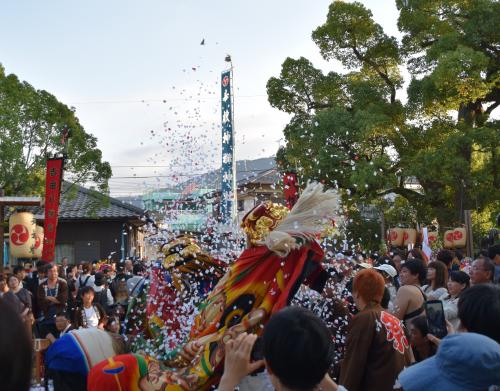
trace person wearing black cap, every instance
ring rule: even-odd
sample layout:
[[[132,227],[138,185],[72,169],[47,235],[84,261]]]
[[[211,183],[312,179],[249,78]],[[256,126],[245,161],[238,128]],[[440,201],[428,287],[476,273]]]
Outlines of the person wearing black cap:
[[[101,305],[107,312],[108,308],[114,304],[114,300],[110,290],[106,285],[106,276],[101,272],[95,273],[93,287],[95,294],[93,303],[97,303]]]

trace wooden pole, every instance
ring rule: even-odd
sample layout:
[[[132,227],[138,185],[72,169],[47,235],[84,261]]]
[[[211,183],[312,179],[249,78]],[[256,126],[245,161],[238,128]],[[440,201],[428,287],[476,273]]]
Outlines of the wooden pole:
[[[472,225],[471,216],[471,210],[466,210],[464,211],[464,215],[465,227],[467,236],[466,247],[467,256],[471,258],[474,256],[473,239]]]

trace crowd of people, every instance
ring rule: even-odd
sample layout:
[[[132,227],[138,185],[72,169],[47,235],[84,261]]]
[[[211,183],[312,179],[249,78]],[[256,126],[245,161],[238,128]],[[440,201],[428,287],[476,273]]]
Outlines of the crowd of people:
[[[123,319],[128,303],[129,293],[143,277],[144,267],[142,263],[128,259],[124,262],[103,263],[93,262],[82,262],[78,264],[68,264],[68,258],[63,258],[57,263],[46,263],[42,261],[21,263],[15,266],[11,272],[0,276],[0,298],[11,305],[22,318],[30,333],[36,338],[46,338],[53,340],[68,328],[87,328],[96,327],[116,332],[118,323],[115,319]]]
[[[312,290],[302,285],[289,306],[275,314],[266,325],[261,339],[262,353],[259,358],[252,358],[256,336],[245,332],[226,344],[225,367],[219,386],[220,391],[232,390],[246,378],[265,367],[265,378],[255,390],[382,390],[493,390],[500,385],[500,289],[499,284],[500,246],[495,244],[472,261],[450,250],[440,250],[429,262],[417,248],[407,253],[396,250],[384,256],[362,256],[342,253],[328,256],[323,260],[328,275],[321,289]],[[32,270],[31,263],[15,266],[10,274],[0,277],[0,305],[4,314],[17,313],[18,317],[35,337],[47,339],[52,342],[74,329],[99,328],[114,333],[124,333],[123,322],[130,294],[141,280],[148,277],[143,262],[91,263],[69,264],[65,257],[57,265],[37,262]],[[441,301],[447,326],[447,337],[431,335],[425,303]],[[6,375],[6,368],[0,370],[2,378],[14,382],[13,376],[22,376],[20,365]],[[2,347],[0,358],[3,362],[9,358]],[[29,358],[16,348],[25,361]],[[0,322],[2,330],[9,327]]]

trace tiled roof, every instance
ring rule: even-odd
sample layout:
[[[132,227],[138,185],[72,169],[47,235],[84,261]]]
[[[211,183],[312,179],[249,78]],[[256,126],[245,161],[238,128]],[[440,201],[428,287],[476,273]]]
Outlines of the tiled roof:
[[[104,197],[97,192],[69,182],[63,182],[61,196],[59,215],[59,220],[106,219],[116,219],[139,218],[144,214],[144,210],[111,197]],[[44,215],[44,207],[29,207],[28,209],[40,217]],[[11,213],[7,212],[7,217]]]

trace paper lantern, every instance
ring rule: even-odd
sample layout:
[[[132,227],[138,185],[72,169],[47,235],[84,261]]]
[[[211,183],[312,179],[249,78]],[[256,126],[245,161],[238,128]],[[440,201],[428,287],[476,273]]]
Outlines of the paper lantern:
[[[399,247],[403,245],[403,241],[404,230],[401,228],[392,228],[390,231],[389,235],[389,239],[392,246]]]
[[[33,250],[35,243],[35,236],[36,222],[32,213],[26,212],[19,212],[11,215],[9,219],[9,228],[10,250],[11,255],[17,258],[33,258]]]
[[[457,248],[462,248],[466,246],[466,239],[467,237],[465,228],[459,227],[460,228],[455,228],[453,232],[453,237],[454,247]]]
[[[410,244],[415,245],[416,241],[417,234],[416,230],[411,228],[406,228],[408,229],[404,229],[403,234],[403,245],[406,246]]]
[[[443,242],[444,248],[449,249],[455,248],[454,247],[454,230],[446,230],[444,234],[444,240]]]
[[[37,225],[35,231],[35,240],[33,256],[35,258],[40,259],[42,256],[43,249],[44,231],[43,227]]]
[[[433,232],[428,232],[428,238],[429,244],[437,241],[438,239],[438,232],[436,231],[431,231]]]

